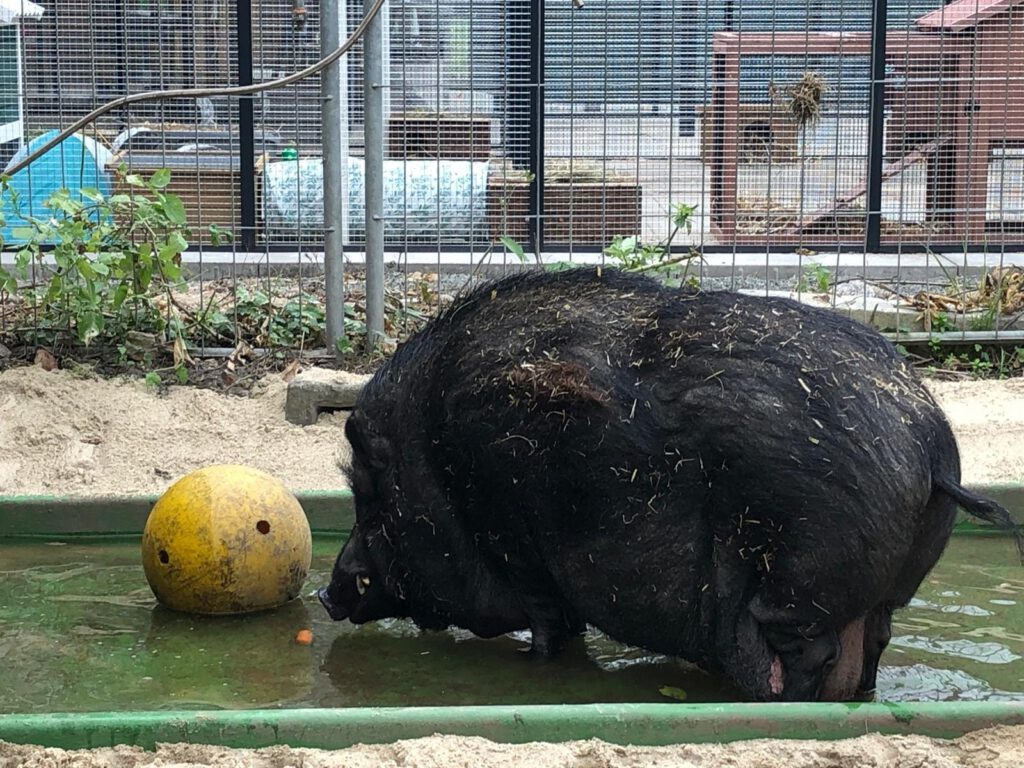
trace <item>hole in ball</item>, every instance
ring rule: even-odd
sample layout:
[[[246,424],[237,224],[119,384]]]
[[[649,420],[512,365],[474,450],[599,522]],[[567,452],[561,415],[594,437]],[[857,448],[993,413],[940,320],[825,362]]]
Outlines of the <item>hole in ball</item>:
[[[158,554],[158,558],[162,564],[167,564],[169,561],[169,556],[166,550],[160,550]]]
[[[256,528],[260,534],[268,534],[270,530],[270,525],[268,521],[264,520],[257,521]]]

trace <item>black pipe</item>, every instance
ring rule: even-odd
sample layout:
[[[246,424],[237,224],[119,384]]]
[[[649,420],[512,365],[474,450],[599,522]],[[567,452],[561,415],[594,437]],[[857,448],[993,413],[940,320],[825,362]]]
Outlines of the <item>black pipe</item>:
[[[867,252],[877,252],[881,243],[882,176],[884,145],[883,141],[885,98],[887,0],[873,0],[871,29],[872,37],[870,73],[868,173],[866,197],[867,208],[865,236],[865,247]]]
[[[530,0],[530,34],[531,40],[529,78],[531,87],[529,106],[529,141],[530,149],[529,168],[531,175],[529,198],[529,238],[531,250],[538,257],[543,247],[544,175],[544,0]]]
[[[254,251],[256,246],[256,206],[254,113],[252,95],[239,98],[239,170],[240,188],[241,242],[244,250]],[[238,0],[237,17],[238,84],[244,86],[253,84],[252,0]]]

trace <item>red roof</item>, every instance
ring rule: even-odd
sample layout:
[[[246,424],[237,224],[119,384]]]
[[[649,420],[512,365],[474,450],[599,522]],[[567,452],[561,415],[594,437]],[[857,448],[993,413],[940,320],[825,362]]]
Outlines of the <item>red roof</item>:
[[[1020,4],[1023,0],[954,0],[954,1],[921,17],[916,20],[917,26],[928,29],[941,29],[954,32],[972,28],[984,21],[1007,11]]]

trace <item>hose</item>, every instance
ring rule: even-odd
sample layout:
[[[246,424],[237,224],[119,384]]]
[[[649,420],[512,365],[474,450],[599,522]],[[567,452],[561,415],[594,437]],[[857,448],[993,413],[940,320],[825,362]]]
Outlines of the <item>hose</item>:
[[[101,105],[80,119],[10,168],[4,175],[11,176],[29,165],[41,156],[85,126],[112,110],[141,102],[167,98],[197,98],[215,96],[243,97],[291,85],[323,70],[348,52],[359,40],[382,7],[386,0],[375,0],[374,4],[366,13],[350,37],[335,50],[315,63],[299,71],[283,77],[261,83],[241,86],[234,86],[157,90],[123,96]]]

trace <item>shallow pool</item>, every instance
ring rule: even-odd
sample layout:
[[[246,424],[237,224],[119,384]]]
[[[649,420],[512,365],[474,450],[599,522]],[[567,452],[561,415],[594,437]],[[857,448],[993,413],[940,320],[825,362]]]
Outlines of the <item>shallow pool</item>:
[[[554,662],[538,663],[516,652],[529,647],[528,632],[486,641],[463,632],[421,633],[406,621],[388,621],[361,627],[329,621],[311,592],[327,580],[338,543],[320,540],[315,543],[313,568],[302,599],[270,613],[236,618],[196,618],[168,612],[156,605],[143,575],[137,543],[11,543],[0,545],[0,712],[37,712],[119,710],[513,704],[670,701],[669,695],[695,702],[736,700],[737,693],[685,663],[619,645],[592,631]],[[879,696],[882,700],[1024,700],[1024,574],[1009,538],[955,536],[944,558],[928,578],[911,607],[899,613],[879,677]],[[309,627],[314,631],[314,644],[305,647],[294,642],[296,631]]]

